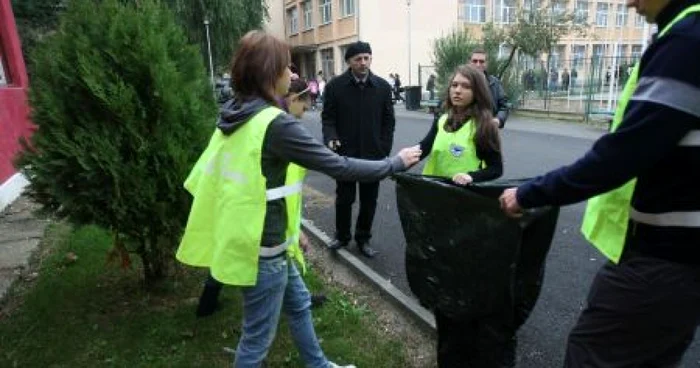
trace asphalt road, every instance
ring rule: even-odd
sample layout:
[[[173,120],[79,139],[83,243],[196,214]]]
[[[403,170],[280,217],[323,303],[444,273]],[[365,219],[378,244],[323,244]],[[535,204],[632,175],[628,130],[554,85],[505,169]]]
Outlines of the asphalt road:
[[[596,271],[604,262],[603,257],[584,240],[579,231],[584,203],[562,208],[551,251],[548,257],[544,287],[539,301],[526,325],[520,330],[519,360],[518,367],[528,368],[561,367],[567,335],[584,305],[588,288]],[[516,117],[510,119],[502,133],[505,167],[503,178],[517,179],[531,177],[572,162],[579,157],[590,147],[594,139],[602,134],[601,130],[587,126],[549,121],[545,122]],[[366,260],[367,264],[407,294],[411,293],[406,280],[404,265],[405,241],[396,209],[394,182],[387,180],[382,183],[374,224],[372,245],[382,253],[374,259]],[[306,192],[305,216],[332,237],[334,230],[334,215],[333,202],[335,191],[335,182],[329,177],[310,171],[306,183],[310,188]],[[427,132],[432,121],[430,115],[397,109],[397,120],[394,147],[396,151],[403,147],[416,144]],[[700,367],[700,345],[696,342],[687,353],[682,367]],[[308,112],[305,121],[317,137],[321,138],[320,119],[318,112]],[[411,170],[420,173],[421,165]],[[351,251],[357,251],[352,244]]]

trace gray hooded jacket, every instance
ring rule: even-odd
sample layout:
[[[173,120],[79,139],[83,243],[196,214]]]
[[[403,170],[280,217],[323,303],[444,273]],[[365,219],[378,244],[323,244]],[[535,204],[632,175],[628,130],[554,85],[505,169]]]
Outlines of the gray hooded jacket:
[[[268,127],[263,144],[261,161],[262,173],[267,181],[267,189],[283,186],[285,182],[287,165],[291,162],[308,169],[321,172],[339,180],[350,181],[378,181],[394,173],[407,170],[399,156],[373,161],[339,156],[315,139],[303,125],[289,114],[279,114]],[[237,129],[246,123],[260,111],[270,105],[260,98],[249,101],[230,100],[222,106],[217,127],[226,135],[234,134]],[[284,199],[267,202],[267,206],[261,246],[270,247],[283,243],[285,239],[286,217],[286,209]]]

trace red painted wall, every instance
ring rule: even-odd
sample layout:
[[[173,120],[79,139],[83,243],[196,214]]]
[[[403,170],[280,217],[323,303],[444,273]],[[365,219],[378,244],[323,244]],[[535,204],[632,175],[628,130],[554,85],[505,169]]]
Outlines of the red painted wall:
[[[28,78],[13,14],[10,0],[0,0],[0,52],[6,61],[5,72],[9,77],[10,82],[9,86],[0,86],[0,185],[16,172],[12,164],[12,160],[20,147],[18,141],[21,136],[28,136],[31,132],[32,126],[29,120],[29,110],[27,99]]]

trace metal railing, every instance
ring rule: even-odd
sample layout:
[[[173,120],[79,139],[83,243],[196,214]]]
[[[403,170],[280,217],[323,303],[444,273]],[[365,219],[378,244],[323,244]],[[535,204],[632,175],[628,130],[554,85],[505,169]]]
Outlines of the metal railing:
[[[618,97],[628,78],[637,59],[630,57],[599,57],[599,58],[564,60],[549,68],[542,65],[535,67],[529,66],[519,63],[511,66],[511,73],[515,74],[514,80],[521,92],[513,102],[514,107],[518,108],[563,113],[582,114],[587,119],[593,116],[599,116],[608,117],[612,115],[616,106]]]
[[[591,118],[610,119],[617,104],[617,100],[638,58],[634,57],[595,57],[560,60],[552,63],[549,69],[544,61],[537,64],[523,60],[513,60],[502,79],[506,92],[514,109],[522,109],[540,111],[550,113],[560,113],[578,115],[586,120]],[[428,76],[434,72],[434,66],[419,65],[419,83],[423,88],[423,99],[426,98],[425,86]]]

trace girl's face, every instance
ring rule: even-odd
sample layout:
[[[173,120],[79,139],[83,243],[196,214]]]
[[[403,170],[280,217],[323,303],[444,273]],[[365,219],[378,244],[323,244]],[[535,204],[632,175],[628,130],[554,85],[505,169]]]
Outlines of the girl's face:
[[[449,91],[449,95],[452,105],[459,108],[463,108],[468,106],[472,104],[474,100],[474,96],[473,92],[471,88],[471,84],[467,77],[466,77],[461,74],[457,73],[453,79],[450,86]]]
[[[304,94],[304,96],[300,96],[296,94],[293,94],[287,97],[287,103],[288,109],[290,114],[299,119],[301,119],[304,113],[308,108],[308,100]]]
[[[275,87],[275,96],[285,96],[289,89],[291,81],[291,70],[287,66],[284,71],[277,81]]]

